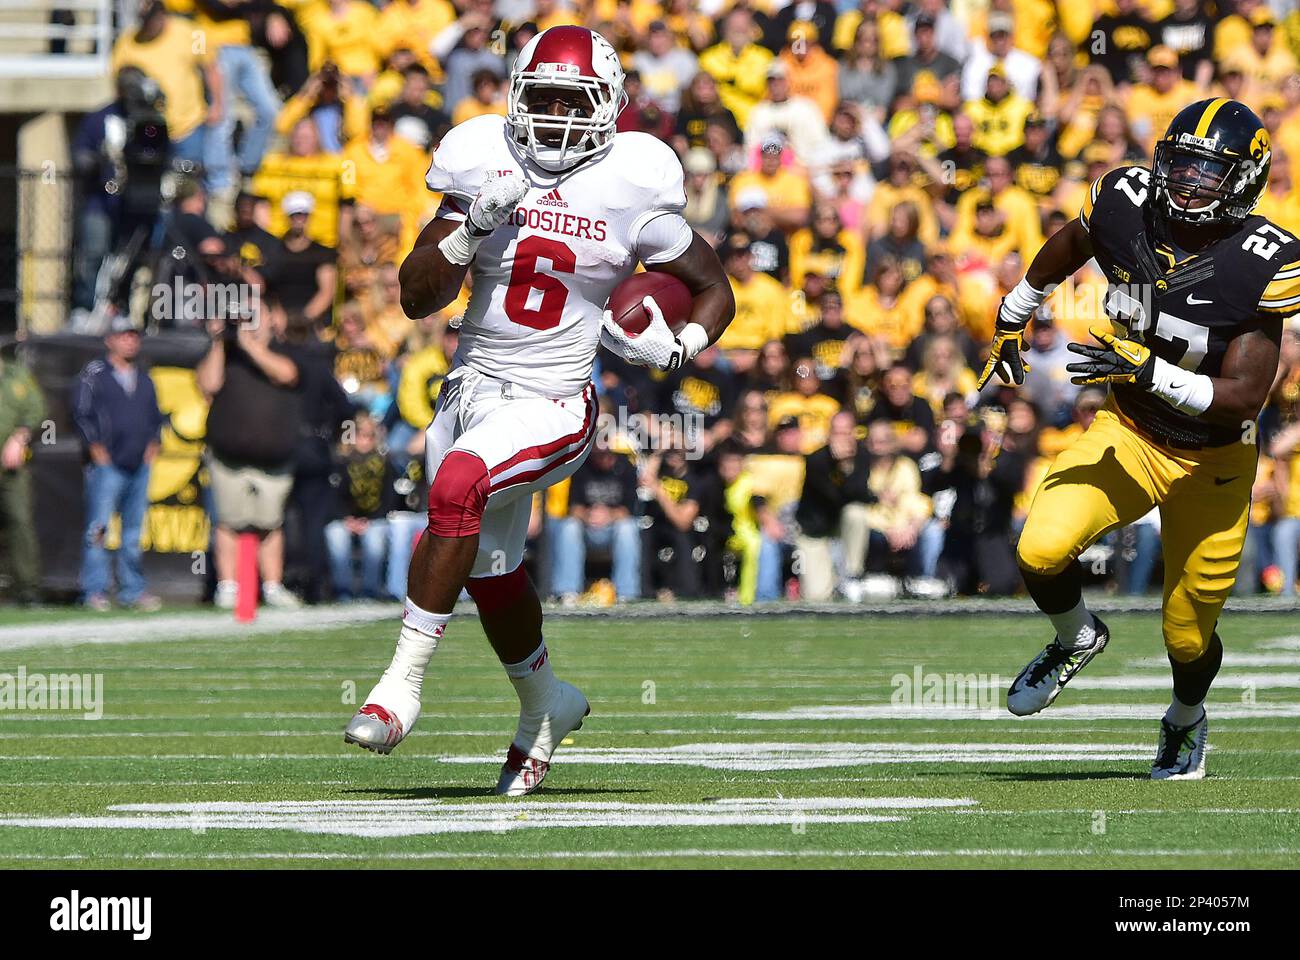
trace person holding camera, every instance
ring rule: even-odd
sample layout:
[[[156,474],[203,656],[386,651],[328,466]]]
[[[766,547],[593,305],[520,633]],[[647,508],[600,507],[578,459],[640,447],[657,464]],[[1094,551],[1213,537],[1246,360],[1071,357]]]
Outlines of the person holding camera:
[[[1004,444],[1007,416],[1000,408],[989,407],[967,416],[966,421],[944,420],[935,432],[939,465],[924,474],[924,492],[952,504],[938,568],[961,594],[1011,595],[1019,589],[1019,574],[1011,535],[1014,501],[1024,484],[1027,465],[1022,455]]]
[[[341,153],[346,142],[364,134],[369,121],[366,97],[357,94],[351,80],[341,74],[333,62],[327,61],[309,77],[301,89],[286,101],[275,121],[275,130],[287,137],[302,120],[312,120],[318,136],[318,150],[326,154],[335,155]]]
[[[174,159],[197,165],[203,164],[208,124],[220,123],[223,112],[221,76],[216,64],[194,42],[192,24],[168,12],[162,0],[141,0],[138,9],[138,26],[121,34],[114,46],[111,59],[111,71],[116,74],[126,67],[135,67],[157,83],[165,100],[165,123]],[[211,105],[205,96],[205,82]]]
[[[301,602],[283,585],[284,541],[282,529],[287,498],[293,485],[294,456],[302,420],[296,348],[283,342],[287,316],[279,305],[260,302],[250,317],[209,319],[206,326],[212,345],[195,370],[198,386],[211,405],[207,423],[208,466],[215,517],[216,606],[233,609],[237,595],[236,568],[239,533],[254,532],[259,538],[258,561],[264,600],[270,607],[297,608]]]
[[[134,135],[139,104],[147,100],[146,90],[157,91],[157,85],[136,67],[126,67],[115,75],[115,99],[105,106],[82,117],[71,145],[72,164],[77,177],[79,202],[73,269],[72,304],[74,327],[79,328],[85,323],[77,315],[94,310],[97,279],[104,260],[122,238],[123,201],[122,181],[135,173],[128,146],[139,139]],[[165,139],[165,129],[153,132],[159,140]]]

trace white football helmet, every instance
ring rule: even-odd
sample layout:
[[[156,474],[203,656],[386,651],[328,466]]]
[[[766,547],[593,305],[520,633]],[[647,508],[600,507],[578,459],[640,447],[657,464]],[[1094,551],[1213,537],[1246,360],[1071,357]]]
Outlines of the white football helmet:
[[[548,172],[560,172],[603,150],[613,140],[616,120],[628,100],[624,87],[624,72],[614,47],[600,34],[581,26],[556,26],[539,33],[521,51],[512,74],[507,107],[507,123],[512,137],[532,160]],[[545,112],[551,101],[543,102],[538,92],[543,90],[585,93],[590,108],[571,107],[565,117]]]

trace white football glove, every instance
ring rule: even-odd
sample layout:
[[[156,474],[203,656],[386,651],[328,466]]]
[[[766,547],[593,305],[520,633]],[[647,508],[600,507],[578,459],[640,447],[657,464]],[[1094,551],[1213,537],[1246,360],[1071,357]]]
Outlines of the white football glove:
[[[602,325],[601,340],[605,347],[632,364],[656,368],[663,371],[677,370],[688,358],[687,349],[679,338],[673,334],[664,319],[661,311],[653,297],[647,295],[641,303],[650,316],[650,323],[641,333],[634,336],[629,334],[614,321],[612,313],[608,310],[604,312]]]
[[[467,216],[467,224],[470,235],[481,239],[489,235],[506,222],[528,190],[528,185],[520,176],[513,175],[495,178],[487,182],[472,203]]]

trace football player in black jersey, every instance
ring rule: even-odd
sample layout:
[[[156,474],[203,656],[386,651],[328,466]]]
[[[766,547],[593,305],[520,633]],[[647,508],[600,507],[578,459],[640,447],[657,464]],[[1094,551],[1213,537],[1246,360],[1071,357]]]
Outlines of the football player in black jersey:
[[[1036,494],[1018,546],[1018,560],[1030,595],[1055,626],[1056,637],[1018,676],[1007,693],[1010,712],[1026,716],[1048,707],[1073,676],[1106,647],[1110,633],[1082,602],[1079,554],[1103,534],[1135,521],[1157,505],[1161,512],[1164,561],[1163,634],[1173,673],[1173,701],[1162,722],[1153,779],[1198,779],[1204,776],[1207,730],[1204,700],[1223,658],[1216,626],[1225,600],[1234,584],[1246,530],[1256,461],[1255,422],[1275,377],[1283,319],[1300,310],[1300,240],[1252,212],[1268,180],[1270,138],[1256,114],[1240,102],[1216,97],[1183,108],[1155,148],[1153,168],[1123,165],[1095,181],[1078,217],[1047,240],[1018,286],[1003,299],[981,388],[996,371],[1004,382],[1023,383],[1025,325],[1048,292],[1094,257],[1106,276],[1109,329],[1092,328],[1097,345],[1071,344],[1080,359],[1067,367],[1075,384],[1108,384],[1110,396],[1091,427],[1058,457]]]

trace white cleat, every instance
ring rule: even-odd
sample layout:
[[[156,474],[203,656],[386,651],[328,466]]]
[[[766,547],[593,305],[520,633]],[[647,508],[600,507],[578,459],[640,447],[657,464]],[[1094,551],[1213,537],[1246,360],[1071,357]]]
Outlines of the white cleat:
[[[494,790],[494,794],[515,797],[524,797],[540,787],[548,772],[551,758],[555,750],[568,735],[582,726],[583,720],[590,712],[588,701],[576,687],[563,681],[557,681],[558,690],[550,708],[542,717],[527,717],[522,714],[516,736],[510,747],[497,784]]]
[[[1008,690],[1007,709],[1016,716],[1026,716],[1034,714],[1049,706],[1075,675],[1105,649],[1109,639],[1108,627],[1094,615],[1096,633],[1093,644],[1079,649],[1064,649],[1056,638],[1019,673]]]
[[[355,744],[365,749],[386,755],[404,738],[405,732],[400,721],[395,715],[379,704],[366,703],[354,716],[345,729],[344,742]]]
[[[1151,773],[1151,780],[1201,780],[1207,775],[1205,762],[1208,736],[1208,721],[1204,711],[1199,721],[1187,727],[1177,727],[1162,718],[1159,742]]]

